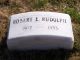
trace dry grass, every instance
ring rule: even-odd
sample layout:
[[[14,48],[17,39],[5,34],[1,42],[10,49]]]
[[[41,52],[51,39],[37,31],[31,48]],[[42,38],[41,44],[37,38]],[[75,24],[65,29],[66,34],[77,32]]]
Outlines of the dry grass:
[[[8,19],[10,15],[18,13],[26,12],[31,11],[50,11],[55,12],[53,11],[60,12],[65,12],[63,11],[67,8],[77,9],[75,11],[80,14],[80,1],[78,0],[53,0],[55,1],[51,0],[44,0],[40,1],[36,0],[0,0],[0,42],[1,40],[0,45],[0,60],[7,60],[5,59],[10,60],[14,59],[12,60],[18,59],[16,60],[22,59],[20,60],[29,59],[33,60],[31,59],[38,60],[36,59],[41,60],[47,60],[45,59],[50,60],[50,59],[57,60],[80,60],[80,50],[79,52],[80,48],[80,22],[75,18],[74,20],[73,16],[76,14],[71,13],[69,14],[72,14],[72,21],[74,33],[75,41],[73,50],[70,51],[61,49],[62,50],[56,50],[40,51],[32,51],[34,50],[30,51],[22,52],[17,52],[9,51],[7,48],[5,40],[7,39],[7,34],[6,34],[8,30],[8,27],[9,19]],[[74,17],[78,17],[76,16],[80,17],[77,15]],[[67,9],[66,12],[68,11]],[[79,19],[80,21],[80,18],[78,18]]]
[[[3,40],[1,39],[5,37],[5,33],[7,32],[7,29],[8,17],[9,14],[8,9],[7,7],[2,7],[4,8],[0,8],[0,41]]]

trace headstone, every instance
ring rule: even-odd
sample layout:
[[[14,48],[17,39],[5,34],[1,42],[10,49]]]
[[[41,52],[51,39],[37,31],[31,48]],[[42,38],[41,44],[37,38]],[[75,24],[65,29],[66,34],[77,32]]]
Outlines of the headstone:
[[[7,41],[7,45],[10,50],[24,50],[35,49],[39,49],[43,50],[48,49],[57,49],[62,48],[67,49],[71,49],[73,48],[74,40],[72,28],[71,19],[69,15],[68,14],[53,12],[26,12],[28,13],[23,13],[12,15],[10,18],[10,24],[8,37]]]

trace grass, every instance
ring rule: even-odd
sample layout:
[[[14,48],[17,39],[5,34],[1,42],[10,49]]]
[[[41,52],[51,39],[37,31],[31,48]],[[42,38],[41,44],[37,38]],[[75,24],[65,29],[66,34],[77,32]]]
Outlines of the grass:
[[[33,4],[33,8],[40,8],[44,6],[46,4],[47,4],[48,1],[46,0],[35,0]]]
[[[33,0],[35,1],[31,0],[15,0],[17,1],[13,0],[0,0],[0,60],[16,60],[14,59],[21,60],[28,60],[26,59],[31,60],[29,59],[34,60],[51,60],[49,59],[58,60],[80,60],[80,1],[78,0]],[[8,19],[10,15],[18,13],[27,12],[29,11],[49,11],[56,12],[54,11],[59,12],[61,12],[70,14],[71,18],[72,18],[72,22],[74,34],[75,41],[74,44],[74,48],[71,50],[69,50],[71,51],[62,49],[56,50],[47,50],[43,51],[39,50],[41,51],[37,50],[25,51],[24,52],[20,51],[9,51],[6,44],[8,27],[9,19]]]
[[[64,12],[68,14],[72,17],[74,23],[75,22],[79,22],[80,24],[80,15],[79,13],[76,9],[72,8],[68,8],[70,7],[66,8],[65,7]]]

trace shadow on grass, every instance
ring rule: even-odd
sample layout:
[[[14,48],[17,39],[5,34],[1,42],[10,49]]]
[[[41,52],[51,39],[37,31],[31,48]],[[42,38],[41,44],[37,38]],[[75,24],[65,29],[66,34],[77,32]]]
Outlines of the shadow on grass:
[[[34,50],[20,51],[9,51],[6,44],[6,39],[8,38],[4,38],[1,44],[0,45],[0,60],[68,60],[68,59],[72,53],[73,52],[75,52],[75,49],[71,50],[60,49],[56,49],[55,51],[55,49],[47,50]]]
[[[0,0],[0,9],[2,7],[9,6],[9,2],[10,4],[9,0],[4,0],[2,1]]]

